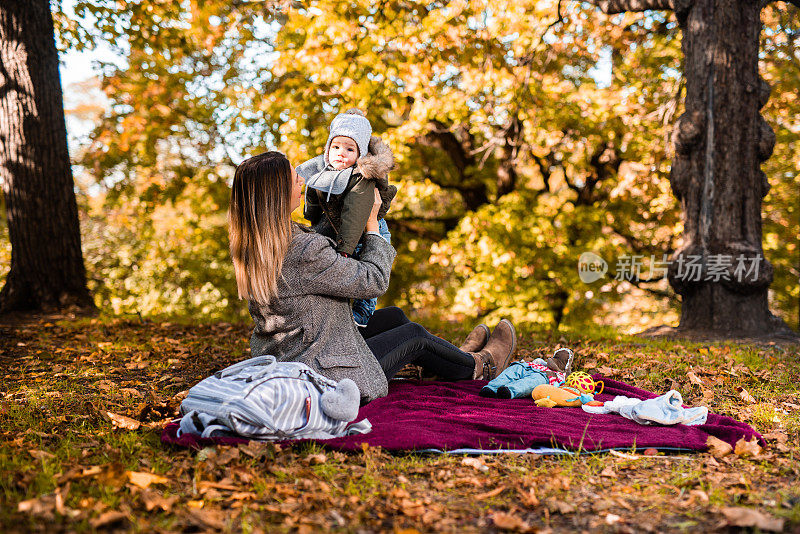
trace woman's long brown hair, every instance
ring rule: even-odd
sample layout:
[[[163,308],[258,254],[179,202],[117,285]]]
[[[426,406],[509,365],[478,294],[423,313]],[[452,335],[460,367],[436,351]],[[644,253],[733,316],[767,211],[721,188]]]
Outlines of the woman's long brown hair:
[[[282,153],[271,151],[250,158],[242,162],[235,171],[228,214],[230,247],[239,297],[264,304],[277,294],[277,282],[281,272],[283,260],[288,250],[291,239],[291,208],[292,174],[290,162]]]

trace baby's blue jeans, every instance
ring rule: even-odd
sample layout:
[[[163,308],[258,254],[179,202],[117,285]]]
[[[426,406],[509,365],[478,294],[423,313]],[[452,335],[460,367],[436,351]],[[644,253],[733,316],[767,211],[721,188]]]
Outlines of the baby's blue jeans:
[[[533,389],[539,385],[549,384],[549,381],[545,373],[532,369],[525,361],[518,361],[508,365],[510,366],[480,390],[480,395],[484,397],[488,397],[508,399],[517,398],[530,397]],[[541,363],[545,363],[542,359]]]
[[[352,306],[354,320],[360,327],[365,327],[374,313],[377,305],[377,298],[371,299],[355,299]],[[389,231],[387,223],[383,218],[378,221],[378,230],[381,235],[387,242],[391,243],[391,235]],[[357,256],[363,246],[359,244],[354,251],[354,256]]]

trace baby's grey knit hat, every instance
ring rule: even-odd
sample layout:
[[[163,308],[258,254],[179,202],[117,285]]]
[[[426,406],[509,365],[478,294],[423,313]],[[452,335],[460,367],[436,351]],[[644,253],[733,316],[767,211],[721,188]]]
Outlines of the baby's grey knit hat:
[[[325,165],[331,164],[328,158],[329,149],[332,139],[338,136],[343,136],[351,138],[356,142],[359,152],[359,157],[367,156],[369,143],[372,133],[371,125],[363,112],[355,108],[347,111],[336,116],[331,123],[329,130],[329,136],[325,148],[324,155]]]

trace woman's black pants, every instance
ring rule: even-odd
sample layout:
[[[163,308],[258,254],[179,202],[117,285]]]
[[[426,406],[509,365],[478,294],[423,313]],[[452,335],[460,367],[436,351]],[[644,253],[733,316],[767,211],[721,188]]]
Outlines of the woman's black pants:
[[[396,307],[389,307],[376,310],[366,326],[359,329],[367,344],[379,362],[389,380],[407,364],[412,363],[418,365],[443,380],[456,380],[469,379],[473,376],[475,361],[473,357],[450,343],[430,333],[422,326],[409,320],[401,309]]]

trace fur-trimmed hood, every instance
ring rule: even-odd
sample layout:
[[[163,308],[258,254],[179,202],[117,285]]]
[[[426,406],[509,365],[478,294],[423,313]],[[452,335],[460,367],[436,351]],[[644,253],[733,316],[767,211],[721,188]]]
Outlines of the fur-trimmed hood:
[[[379,187],[388,187],[388,173],[394,168],[395,162],[391,149],[379,137],[371,136],[367,155],[359,158],[356,163],[357,170],[361,173],[364,178],[378,181]]]
[[[358,159],[356,165],[357,169],[365,179],[370,179],[376,181],[376,187],[382,199],[382,205],[377,218],[384,218],[390,207],[391,203],[397,192],[397,187],[388,183],[388,173],[395,167],[395,162],[393,154],[390,148],[378,137],[372,136],[369,143],[369,147],[367,155]]]

